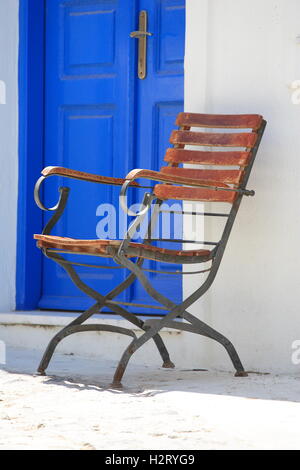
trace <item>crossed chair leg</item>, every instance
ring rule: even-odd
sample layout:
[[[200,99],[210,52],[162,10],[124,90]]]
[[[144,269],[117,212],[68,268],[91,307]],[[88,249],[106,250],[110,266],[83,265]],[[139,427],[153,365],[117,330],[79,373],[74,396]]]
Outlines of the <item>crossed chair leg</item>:
[[[118,305],[109,302],[132,284],[136,277],[134,274],[130,274],[125,280],[108,294],[103,296],[93,289],[88,286],[80,279],[78,274],[72,266],[58,254],[51,254],[45,253],[47,256],[55,261],[65,269],[67,273],[78,288],[97,301],[93,306],[88,309],[56,334],[49,343],[38,367],[38,373],[44,376],[47,368],[57,346],[62,339],[74,333],[89,331],[107,331],[127,335],[136,339],[135,333],[130,329],[114,326],[102,324],[93,324],[83,325],[82,323],[95,314],[100,312],[107,305],[113,312],[118,314],[125,318],[143,331],[149,328],[145,323],[134,315]],[[175,367],[171,360],[165,345],[159,334],[152,335],[152,337],[163,360],[162,368],[173,368]]]
[[[236,370],[236,376],[248,376],[232,343],[224,336],[185,310],[186,300],[181,304],[177,305],[155,290],[139,267],[142,261],[134,263],[125,258],[117,260],[133,272],[119,285],[108,294],[103,296],[83,282],[73,267],[59,255],[51,253],[46,255],[64,268],[77,287],[91,297],[96,300],[96,303],[56,334],[49,343],[38,368],[39,374],[44,375],[47,368],[57,346],[65,337],[75,333],[89,331],[108,331],[126,335],[134,338],[124,352],[115,371],[112,385],[117,388],[122,387],[121,381],[131,356],[144,344],[151,339],[153,339],[163,360],[163,367],[173,369],[174,365],[170,359],[169,354],[159,332],[164,327],[187,331],[211,338],[224,346]],[[113,298],[130,286],[137,277],[147,291],[152,297],[170,310],[164,318],[156,320],[149,320],[144,322],[122,307],[111,302]],[[131,329],[101,324],[91,324],[83,325],[84,321],[102,310],[106,305],[113,311],[140,328],[144,333],[138,338]],[[183,318],[186,322],[174,321],[178,317]]]

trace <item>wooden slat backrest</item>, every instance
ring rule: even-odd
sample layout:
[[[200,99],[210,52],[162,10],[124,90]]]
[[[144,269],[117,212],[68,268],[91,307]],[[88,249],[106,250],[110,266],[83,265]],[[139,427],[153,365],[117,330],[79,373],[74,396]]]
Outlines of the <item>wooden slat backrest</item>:
[[[173,144],[194,145],[201,146],[206,146],[237,147],[241,147],[252,148],[255,144],[258,135],[254,132],[250,133],[213,133],[201,132],[179,131],[173,131],[171,135],[170,142]]]
[[[170,185],[166,184],[160,184],[155,186],[155,195],[160,199],[171,199],[178,200],[195,201],[218,202],[226,202],[233,203],[236,196],[234,192],[224,191],[220,190],[216,191],[208,189],[198,188],[194,188],[175,186]]]
[[[172,132],[170,141],[175,147],[167,149],[165,157],[168,167],[162,167],[161,172],[171,175],[183,176],[204,181],[215,182],[217,186],[238,188],[242,183],[244,170],[251,160],[251,152],[257,141],[258,135],[257,133],[263,122],[262,116],[253,114],[233,115],[214,115],[191,113],[179,113],[175,123],[181,128]],[[157,196],[162,199],[174,199],[197,200],[215,202],[227,202],[234,203],[237,193],[230,191],[226,191],[201,188],[176,186],[168,184],[157,184],[154,191]],[[204,165],[202,169],[184,168],[178,167],[181,163]],[[205,150],[185,148],[187,146],[207,147]],[[221,132],[221,129],[237,129],[242,131]],[[238,167],[233,169],[217,169],[221,166]],[[194,131],[190,128],[203,128],[205,131]],[[212,146],[212,150],[207,149]],[[218,151],[215,147],[220,148]]]
[[[263,120],[263,117],[259,115],[248,114],[236,115],[213,115],[207,114],[187,113],[183,112],[178,114],[176,121],[176,125],[180,127],[192,127],[215,128],[227,128],[248,129],[252,129],[256,131],[260,128]]]
[[[179,164],[180,163],[185,163],[201,165],[211,165],[234,166],[246,166],[250,155],[250,151],[208,151],[190,150],[175,148],[168,148],[164,160],[169,163]]]
[[[165,174],[179,176],[183,176],[188,178],[197,179],[204,181],[212,181],[220,183],[239,185],[244,171],[238,170],[233,170],[207,169],[200,169],[168,167],[162,167],[160,171]]]

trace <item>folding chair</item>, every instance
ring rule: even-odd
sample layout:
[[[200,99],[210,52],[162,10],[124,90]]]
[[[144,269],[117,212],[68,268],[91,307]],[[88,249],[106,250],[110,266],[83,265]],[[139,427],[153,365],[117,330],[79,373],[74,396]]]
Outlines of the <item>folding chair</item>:
[[[232,342],[186,310],[210,288],[217,273],[243,196],[253,196],[254,192],[246,187],[258,148],[267,122],[259,115],[213,115],[189,113],[179,113],[176,122],[180,129],[172,132],[170,140],[174,147],[166,150],[165,160],[168,164],[157,171],[137,169],[132,171],[123,179],[100,176],[59,167],[45,167],[35,187],[35,201],[42,210],[52,210],[54,214],[45,227],[42,234],[34,235],[38,246],[46,256],[62,266],[78,288],[95,300],[94,305],[57,333],[50,342],[39,365],[38,372],[44,374],[58,343],[70,334],[87,331],[107,331],[132,336],[132,341],[124,352],[115,371],[113,382],[114,386],[121,386],[121,381],[131,355],[152,338],[163,360],[163,367],[170,368],[174,367],[159,333],[164,327],[195,333],[212,339],[223,345],[229,355],[238,376],[247,375]],[[122,207],[133,220],[129,225],[123,240],[81,240],[49,235],[52,229],[62,215],[67,202],[69,188],[60,188],[60,197],[56,207],[46,208],[41,201],[39,195],[41,185],[44,180],[53,175],[62,176],[102,184],[121,185],[120,202]],[[162,203],[167,200],[199,201],[231,204],[228,212],[182,212],[195,216],[223,217],[226,221],[220,241],[214,243],[200,242],[205,245],[213,245],[212,249],[179,250],[161,247],[153,244],[152,231],[157,221]],[[199,287],[178,305],[154,288],[146,274],[143,265],[145,259],[166,263],[190,264],[209,263],[209,268],[195,272],[206,272],[206,277]],[[79,263],[67,260],[62,253],[111,257],[119,267],[130,270],[127,278],[106,295],[101,294],[81,280],[74,267]],[[112,300],[131,285],[137,278],[147,293],[169,313],[145,321],[127,309],[130,303]],[[132,330],[105,324],[82,324],[91,316],[102,311],[104,307],[126,319],[143,331],[138,338]],[[137,214],[127,207],[127,187],[142,187],[135,181],[139,177],[157,182],[144,196],[141,209]],[[144,239],[140,244],[131,240],[152,207],[151,218]],[[182,164],[197,165],[197,169],[179,167]],[[194,130],[190,128],[210,128],[210,132]],[[181,274],[193,274],[194,272],[186,271]],[[219,128],[228,129],[222,132]],[[195,150],[189,147],[196,146]]]

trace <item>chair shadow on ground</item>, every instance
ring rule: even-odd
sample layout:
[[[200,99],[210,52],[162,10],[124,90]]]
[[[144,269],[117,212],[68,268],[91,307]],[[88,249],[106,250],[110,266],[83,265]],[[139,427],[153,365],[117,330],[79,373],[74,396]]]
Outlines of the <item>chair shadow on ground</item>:
[[[234,373],[209,370],[200,368],[196,369],[179,367],[172,369],[168,369],[131,363],[124,377],[122,388],[114,388],[111,384],[114,371],[117,362],[101,359],[76,357],[72,355],[57,354],[50,365],[47,375],[43,376],[37,375],[36,370],[39,360],[40,352],[33,351],[15,355],[1,368],[12,374],[32,376],[33,381],[37,378],[47,385],[62,387],[79,390],[90,390],[115,394],[125,394],[138,397],[151,397],[162,394],[178,391],[182,392],[215,395],[224,395],[232,397],[242,397],[250,399],[277,400],[281,401],[300,402],[300,374],[288,375],[280,375],[249,371],[248,377],[234,377]]]

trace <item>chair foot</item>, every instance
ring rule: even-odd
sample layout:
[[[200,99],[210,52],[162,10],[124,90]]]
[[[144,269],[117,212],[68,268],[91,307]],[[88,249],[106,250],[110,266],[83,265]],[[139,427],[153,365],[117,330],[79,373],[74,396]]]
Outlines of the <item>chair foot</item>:
[[[162,368],[163,367],[175,367],[173,366],[175,365],[171,366],[168,365],[170,363],[172,364],[170,360],[170,357],[167,349],[160,335],[158,334],[156,334],[153,338],[154,341],[157,347],[163,361],[163,365]]]
[[[165,361],[162,365],[163,368],[175,368],[175,364],[172,361],[168,360],[169,361]]]
[[[245,371],[237,371],[234,376],[237,377],[247,377],[248,375],[249,374]]]
[[[37,375],[44,376],[46,376],[45,370],[38,368],[37,373]]]
[[[123,386],[121,382],[112,382],[109,387],[113,389],[120,390],[124,389],[123,388]]]

